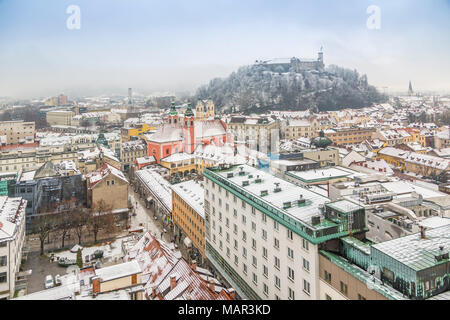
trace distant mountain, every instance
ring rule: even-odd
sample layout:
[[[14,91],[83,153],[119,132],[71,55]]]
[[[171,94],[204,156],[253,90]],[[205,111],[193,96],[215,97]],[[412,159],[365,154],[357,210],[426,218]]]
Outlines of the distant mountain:
[[[198,88],[195,99],[213,99],[217,110],[230,111],[233,106],[237,110],[248,113],[255,112],[263,112],[269,110],[303,110],[310,109],[314,111],[328,111],[346,108],[360,108],[387,101],[387,97],[378,92],[375,87],[368,85],[367,75],[360,76],[358,72],[332,65],[325,68],[315,69],[297,70],[286,64],[276,64],[257,63],[253,65],[241,67],[226,78],[218,78],[211,80],[209,84]]]

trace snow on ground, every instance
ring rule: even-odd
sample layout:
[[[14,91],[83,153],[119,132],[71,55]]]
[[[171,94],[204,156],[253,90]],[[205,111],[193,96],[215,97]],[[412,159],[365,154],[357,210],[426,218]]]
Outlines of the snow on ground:
[[[121,238],[117,239],[111,243],[104,243],[104,244],[87,247],[83,247],[82,252],[83,261],[86,262],[85,257],[92,254],[97,250],[103,250],[103,258],[107,261],[112,261],[119,258],[123,258],[122,245],[122,241],[128,240],[128,237],[125,238]],[[62,258],[72,259],[76,260],[76,253],[73,253],[69,250],[65,250],[65,251],[54,253],[55,259],[56,264],[57,257]]]

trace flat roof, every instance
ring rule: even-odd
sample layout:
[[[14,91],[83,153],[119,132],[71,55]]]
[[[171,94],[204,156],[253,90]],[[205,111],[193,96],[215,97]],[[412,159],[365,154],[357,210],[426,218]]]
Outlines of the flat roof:
[[[342,212],[348,213],[362,209],[364,209],[365,208],[361,206],[350,201],[343,199],[345,200],[340,200],[332,203],[328,203],[327,206]]]
[[[313,228],[311,221],[312,217],[321,214],[319,210],[319,206],[329,202],[328,198],[304,188],[274,176],[266,172],[247,165],[241,165],[230,168],[229,170],[215,171],[215,173],[249,193],[263,201],[268,203],[279,210],[285,212],[294,218]],[[300,195],[307,203],[303,206],[298,206],[293,202],[301,199]],[[284,209],[284,203],[291,202],[291,208]],[[279,192],[274,192],[275,184],[282,190]],[[265,196],[261,196],[261,191],[266,191],[269,193]],[[243,181],[249,181],[249,186],[243,186]],[[245,175],[239,176],[241,166]],[[260,183],[254,182],[259,176]],[[227,178],[232,173],[233,177]],[[248,177],[252,174],[252,178]]]
[[[331,168],[319,169],[315,169],[304,171],[289,171],[289,175],[294,176],[300,180],[306,182],[312,182],[316,181],[329,180],[343,177],[347,177],[360,176],[365,175],[355,171],[351,170],[340,167],[333,167]]]
[[[132,260],[132,261],[119,264],[95,270],[96,275],[100,278],[103,282],[124,277],[142,272],[138,262],[136,260]]]

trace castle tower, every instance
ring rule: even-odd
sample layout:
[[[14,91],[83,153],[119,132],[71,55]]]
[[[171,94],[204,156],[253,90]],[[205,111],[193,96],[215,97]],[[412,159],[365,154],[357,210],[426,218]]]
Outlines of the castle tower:
[[[176,103],[172,102],[170,112],[169,110],[168,123],[171,124],[177,124],[178,120],[178,112],[176,111],[175,104]]]
[[[184,129],[183,127],[185,140],[184,143],[184,151],[187,153],[193,153],[195,148],[195,131],[194,114],[191,108],[192,107],[189,103],[186,111],[184,115]]]
[[[324,59],[323,48],[321,45],[320,51],[318,53],[318,57],[319,67],[323,69],[324,67]]]

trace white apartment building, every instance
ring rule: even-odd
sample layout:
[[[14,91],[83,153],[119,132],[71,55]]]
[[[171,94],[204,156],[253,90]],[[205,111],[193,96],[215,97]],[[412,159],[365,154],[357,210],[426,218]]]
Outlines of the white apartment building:
[[[205,221],[206,257],[236,290],[242,299],[251,299],[314,300],[319,299],[319,273],[318,252],[330,242],[336,241],[340,237],[350,233],[356,234],[364,231],[364,209],[347,201],[341,202],[327,203],[330,199],[247,165],[206,169],[204,173],[205,181]]]
[[[15,287],[16,275],[19,271],[22,255],[22,250],[25,238],[25,210],[27,203],[27,201],[20,198],[12,198],[1,196],[0,199],[0,299],[6,299],[13,298],[15,291]]]

